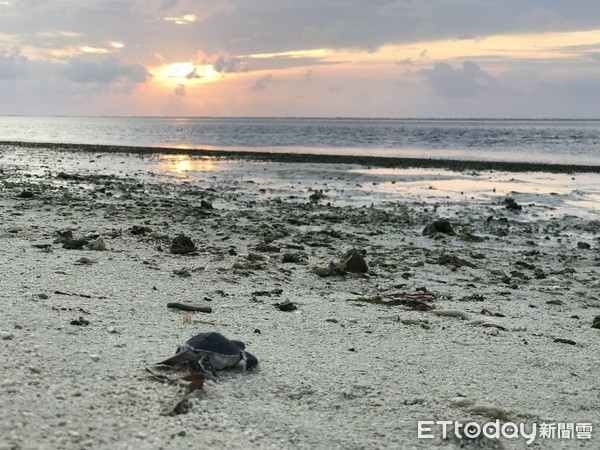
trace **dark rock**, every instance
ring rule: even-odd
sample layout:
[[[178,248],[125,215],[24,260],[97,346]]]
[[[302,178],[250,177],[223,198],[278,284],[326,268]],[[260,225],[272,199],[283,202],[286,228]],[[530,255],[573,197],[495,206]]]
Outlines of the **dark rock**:
[[[90,322],[81,316],[79,318],[70,322],[71,325],[80,326],[85,326],[89,325]]]
[[[600,329],[600,315],[598,315],[594,317],[593,322],[592,328],[599,329]]]
[[[152,229],[150,227],[144,226],[133,225],[129,230],[131,234],[136,235],[144,235],[148,233],[152,232]]]
[[[201,200],[201,202],[200,207],[203,209],[214,209],[213,205],[209,202],[205,200]]]
[[[304,256],[300,253],[288,253],[290,252],[283,254],[282,258],[282,262],[285,263],[300,263],[304,261]]]
[[[18,194],[18,198],[20,198],[27,199],[32,198],[35,196],[33,192],[26,190],[24,190]]]
[[[368,266],[364,258],[363,254],[367,252],[363,251],[360,251],[354,248],[347,252],[342,258],[338,266],[340,270],[347,272],[356,273],[364,273],[368,272]]]
[[[503,203],[505,204],[506,209],[508,209],[514,211],[520,211],[522,210],[522,206],[518,204],[517,203],[513,198],[509,197],[505,198]]]
[[[286,312],[292,311],[297,309],[297,307],[294,303],[289,301],[286,301],[281,303],[277,303],[273,306],[275,306],[280,310]]]
[[[576,345],[576,342],[568,339],[558,338],[557,338],[553,340],[555,341],[553,342],[558,343],[562,343],[570,345]]]
[[[256,250],[261,252],[265,252],[276,253],[280,252],[280,247],[279,247],[265,243],[261,243],[255,247]]]
[[[577,244],[577,248],[586,250],[591,248],[591,245],[589,243],[583,242],[578,242]]]
[[[171,242],[170,249],[171,253],[176,254],[184,254],[192,252],[196,250],[196,246],[194,242],[188,237],[183,234],[181,234],[173,239],[172,244]]]
[[[456,235],[456,234],[451,225],[449,221],[445,219],[441,219],[427,225],[424,229],[422,233],[425,236],[433,236],[437,234],[437,233],[441,233],[449,235]]]
[[[63,248],[68,249],[83,249],[83,247],[87,245],[88,241],[88,240],[84,238],[79,238],[81,239],[69,239],[63,242]]]

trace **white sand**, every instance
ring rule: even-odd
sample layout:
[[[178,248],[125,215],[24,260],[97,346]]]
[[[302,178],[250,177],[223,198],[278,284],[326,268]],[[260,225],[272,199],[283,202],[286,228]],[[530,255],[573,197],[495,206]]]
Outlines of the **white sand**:
[[[433,440],[417,439],[417,420],[455,420],[483,424],[496,418],[518,423],[592,423],[592,439],[538,439],[529,448],[598,448],[600,427],[598,371],[600,330],[591,328],[594,316],[599,314],[600,230],[598,210],[587,208],[586,181],[551,194],[552,189],[512,195],[524,209],[518,214],[504,208],[502,192],[454,193],[423,188],[444,178],[493,181],[502,174],[439,174],[408,180],[397,174],[350,173],[355,167],[318,167],[205,161],[187,176],[166,171],[175,164],[172,160],[159,167],[154,159],[129,156],[104,156],[36,151],[36,155],[5,149],[0,154],[2,173],[0,188],[0,359],[0,449],[41,448],[245,448],[310,449],[457,448],[459,440],[441,440],[439,427]],[[260,361],[260,371],[245,374],[240,368],[226,371],[192,396],[188,413],[165,417],[159,412],[174,399],[176,387],[153,380],[143,369],[174,353],[176,345],[205,330],[243,340]],[[467,312],[471,321],[411,309],[355,301],[393,293],[416,293],[421,287],[435,293],[434,308]],[[352,248],[366,249],[371,275],[320,278],[311,271],[316,266],[326,266]],[[56,231],[70,229],[77,238],[95,232],[105,237],[108,251],[68,250],[54,243],[48,252],[31,245],[54,242]],[[195,319],[214,323],[183,324],[184,312],[166,308],[169,301],[191,301],[212,306],[212,314],[192,313]],[[170,239],[182,232],[194,239],[200,250],[196,256],[173,255],[168,250]],[[449,218],[459,236],[423,237],[424,226],[441,217]],[[483,440],[469,444],[480,448],[525,448],[525,439],[502,439],[500,443]],[[466,260],[477,267],[453,267],[436,263],[445,253]],[[302,252],[307,264],[282,263],[283,252]],[[260,252],[254,249],[266,237],[281,253]],[[297,304],[297,311],[281,312],[272,304],[289,300]],[[148,225],[157,235],[132,235],[132,225]],[[310,203],[311,187],[329,190],[319,203]],[[58,171],[85,176],[80,180],[56,178]],[[179,169],[194,169],[194,161],[177,161]],[[201,197],[213,204],[216,210],[201,210]],[[487,238],[480,242],[465,241],[465,233]],[[70,324],[81,316],[90,323],[85,327]],[[252,293],[282,289],[270,298]],[[17,198],[24,189],[35,193],[32,199]],[[503,329],[481,326],[478,321],[498,323]],[[535,279],[533,266],[543,271],[546,279]],[[260,254],[264,260],[249,262],[248,253]],[[483,308],[505,317],[481,316]],[[574,341],[576,345],[554,342],[557,337]],[[460,300],[480,293],[482,301]],[[83,255],[96,263],[76,264]],[[184,267],[191,277],[173,274]],[[578,248],[577,242],[590,243],[591,249]],[[88,178],[115,173],[117,178]],[[186,372],[162,371],[171,377]],[[305,250],[285,248],[289,243]]]

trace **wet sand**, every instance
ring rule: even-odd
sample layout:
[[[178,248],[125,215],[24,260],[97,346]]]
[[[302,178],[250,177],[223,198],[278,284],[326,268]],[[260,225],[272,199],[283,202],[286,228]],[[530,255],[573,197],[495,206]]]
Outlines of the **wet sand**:
[[[591,327],[599,313],[600,233],[597,173],[521,172],[399,168],[386,171],[354,161],[332,164],[248,160],[202,155],[135,155],[125,152],[69,152],[49,148],[2,146],[0,150],[0,250],[1,284],[0,351],[3,363],[0,392],[0,448],[457,448],[463,444],[484,448],[524,448],[524,439],[478,440],[440,439],[441,429],[434,427],[434,439],[417,439],[417,421],[446,420],[534,424],[551,423],[593,424],[592,439],[537,439],[531,448],[597,448],[599,330]],[[188,397],[184,414],[161,415],[177,395],[177,386],[154,379],[145,368],[175,379],[187,369],[167,370],[153,366],[195,333],[213,331],[241,340],[260,361],[259,371],[226,370]],[[88,243],[102,235],[106,250],[69,249],[55,240],[67,231]],[[344,273],[340,260],[353,247],[364,254],[367,273]],[[181,232],[192,239],[198,249],[185,255],[171,253],[170,244]],[[166,307],[172,301],[198,303],[211,308],[212,313],[191,313]],[[446,218],[453,232],[422,233],[428,225]],[[285,312],[275,305],[291,301],[297,309]]]

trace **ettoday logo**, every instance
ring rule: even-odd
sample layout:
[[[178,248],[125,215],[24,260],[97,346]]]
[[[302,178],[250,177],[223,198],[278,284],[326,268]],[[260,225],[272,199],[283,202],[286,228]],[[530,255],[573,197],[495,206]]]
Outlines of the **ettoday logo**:
[[[533,423],[529,425],[522,423],[506,422],[501,424],[499,420],[488,422],[482,425],[476,422],[463,423],[456,421],[418,421],[418,439],[432,439],[436,437],[435,433],[441,431],[440,437],[445,440],[451,432],[458,438],[476,439],[482,436],[492,439],[504,438],[509,439],[525,439],[527,444],[532,444],[537,438],[548,439],[591,439],[592,423]]]

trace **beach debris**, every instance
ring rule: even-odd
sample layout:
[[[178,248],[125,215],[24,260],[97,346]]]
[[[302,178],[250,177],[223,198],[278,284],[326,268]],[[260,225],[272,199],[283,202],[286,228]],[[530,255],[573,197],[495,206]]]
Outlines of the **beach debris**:
[[[97,261],[85,256],[82,257],[76,260],[76,264],[81,265],[89,265],[99,262]]]
[[[349,299],[348,301],[356,301],[376,304],[388,306],[404,306],[415,310],[428,311],[432,310],[433,306],[427,303],[435,299],[436,295],[432,292],[424,291],[426,292],[410,293],[406,293],[402,292],[389,294],[385,295],[385,298],[381,296],[367,297],[361,297],[353,299]]]
[[[296,310],[298,306],[294,303],[288,300],[285,301],[279,303],[275,303],[274,306],[281,311],[287,312]]]
[[[186,236],[182,233],[173,239],[172,243],[170,245],[170,249],[171,253],[176,254],[186,254],[192,252],[196,250],[196,246],[192,239]]]
[[[510,210],[513,211],[520,211],[522,210],[522,206],[518,204],[517,203],[512,197],[506,197],[503,202],[505,204],[505,208]]]
[[[472,301],[481,302],[485,300],[485,296],[484,295],[479,293],[475,293],[467,296],[465,296],[459,299],[461,301]]]
[[[440,316],[451,317],[456,317],[460,318],[464,320],[470,320],[471,316],[467,313],[463,311],[459,310],[432,310],[431,312],[436,315]]]
[[[570,345],[576,345],[576,342],[572,340],[561,338],[555,338],[554,341],[556,343],[562,343]]]
[[[258,364],[258,358],[245,351],[245,343],[235,340],[230,340],[221,334],[216,332],[209,332],[207,333],[199,333],[178,347],[175,356],[167,359],[157,364],[173,366],[181,363],[188,362],[192,370],[198,372],[202,372],[217,377],[217,370],[221,370],[227,368],[237,366],[241,361],[245,371],[252,371]]]
[[[179,388],[171,402],[161,411],[160,415],[171,416],[187,413],[189,409],[188,401],[191,394],[203,388],[205,378],[204,374],[200,372],[191,374],[181,377],[172,378],[162,374],[157,373],[148,368],[145,368],[145,372],[149,374],[151,378],[159,382],[179,385]]]
[[[90,324],[90,322],[82,316],[78,317],[80,318],[71,321],[70,323],[71,325],[80,326],[86,326]]]
[[[185,268],[180,268],[182,269],[177,269],[173,271],[174,274],[179,276],[182,277],[191,277],[191,273]]]
[[[95,240],[88,242],[87,245],[88,249],[96,251],[105,251],[106,249],[106,244],[104,239],[102,236],[98,236]]]
[[[192,312],[196,312],[211,313],[213,309],[209,306],[193,303],[168,302],[166,307],[180,310]]]
[[[422,231],[422,235],[431,237],[439,233],[450,235],[456,235],[456,234],[450,223],[448,219],[440,219],[427,225]]]
[[[599,329],[600,329],[600,315],[596,315],[593,320],[592,328]]]

